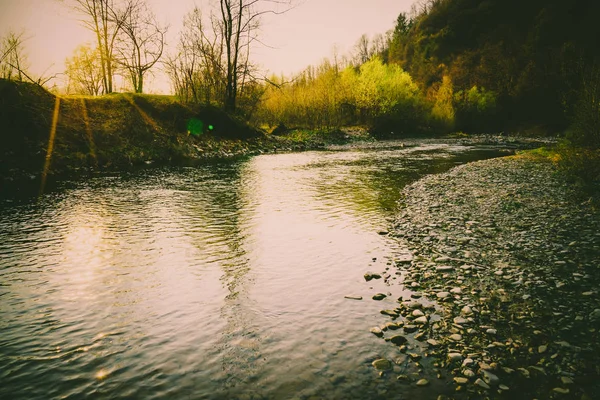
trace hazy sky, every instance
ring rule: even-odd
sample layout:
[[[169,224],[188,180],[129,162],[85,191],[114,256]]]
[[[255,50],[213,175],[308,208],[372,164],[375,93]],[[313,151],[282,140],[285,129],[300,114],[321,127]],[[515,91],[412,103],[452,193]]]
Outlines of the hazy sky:
[[[409,10],[413,0],[296,0],[297,7],[284,14],[263,19],[260,39],[270,47],[256,48],[252,57],[265,71],[288,74],[294,73],[331,55],[334,44],[344,53],[348,52],[364,32],[371,36],[392,29],[398,13]],[[0,36],[10,29],[18,31],[26,30],[26,48],[32,72],[37,76],[49,68],[48,72],[63,72],[65,58],[71,56],[77,45],[93,41],[92,35],[82,27],[76,14],[59,0],[0,0]],[[169,45],[176,44],[184,15],[196,5],[208,14],[210,4],[216,0],[147,0],[161,22],[170,25],[167,40]],[[168,91],[168,85],[158,73],[153,86],[154,91]]]

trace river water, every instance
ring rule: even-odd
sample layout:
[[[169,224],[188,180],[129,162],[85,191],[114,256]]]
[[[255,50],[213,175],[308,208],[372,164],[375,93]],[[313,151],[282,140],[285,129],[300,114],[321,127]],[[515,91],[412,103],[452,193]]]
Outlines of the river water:
[[[0,202],[0,399],[118,398],[137,399],[296,399],[405,398],[415,389],[394,379],[407,368],[397,365],[394,372],[380,377],[370,363],[380,357],[397,358],[398,348],[372,335],[368,329],[388,321],[379,311],[393,306],[396,297],[405,294],[399,284],[386,285],[382,280],[364,282],[363,273],[388,271],[395,277],[392,261],[405,251],[394,239],[378,233],[389,230],[401,188],[426,174],[439,173],[464,162],[503,155],[499,148],[417,142],[407,148],[394,143],[367,148],[341,148],[330,151],[262,155],[243,160],[214,162],[191,167],[164,167],[61,183],[39,197],[25,198],[3,193]],[[370,299],[376,292],[393,293],[380,303]],[[347,299],[345,295],[363,296],[363,301]]]

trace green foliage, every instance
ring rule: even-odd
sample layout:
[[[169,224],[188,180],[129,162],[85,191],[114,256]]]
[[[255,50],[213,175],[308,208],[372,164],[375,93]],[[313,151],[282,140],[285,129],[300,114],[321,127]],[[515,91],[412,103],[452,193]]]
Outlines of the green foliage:
[[[412,77],[435,105],[434,115],[452,115],[448,103],[437,96],[439,87],[444,85],[444,76],[448,76],[453,85],[456,128],[469,131],[510,130],[524,131],[532,127],[539,127],[553,133],[573,124],[574,139],[581,143],[595,142],[596,111],[585,88],[590,88],[590,79],[586,78],[586,73],[598,60],[597,39],[600,35],[600,26],[595,19],[600,13],[600,3],[586,0],[533,0],[524,2],[517,0],[429,0],[420,3],[414,8],[408,25],[405,15],[400,15],[389,46],[389,61],[403,67]]]
[[[453,103],[454,95],[453,90],[453,86],[450,76],[445,75],[440,86],[435,95],[435,100],[432,112],[432,118],[442,126],[449,130],[453,129],[455,120],[455,113]]]
[[[340,71],[338,67],[326,61],[314,69],[310,68],[293,79],[291,83],[285,83],[285,78],[272,77],[270,86],[266,89],[259,112],[259,122],[273,126],[281,124],[288,126],[300,126],[312,128],[329,128],[355,124],[363,124],[380,127],[381,121],[401,113],[403,118],[396,118],[397,123],[412,121],[413,126],[415,115],[421,115],[422,97],[418,88],[409,75],[397,65],[385,64],[377,56],[356,68],[350,66]],[[408,126],[397,126],[400,130]]]

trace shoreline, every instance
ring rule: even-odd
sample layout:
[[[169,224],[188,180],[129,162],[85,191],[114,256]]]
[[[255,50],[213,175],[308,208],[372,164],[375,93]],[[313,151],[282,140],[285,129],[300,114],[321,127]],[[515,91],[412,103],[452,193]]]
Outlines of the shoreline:
[[[414,293],[412,299],[399,299],[400,304],[396,311],[402,317],[406,334],[416,329],[411,342],[425,350],[425,355],[437,370],[447,372],[437,375],[455,388],[457,398],[503,397],[532,398],[592,398],[599,393],[600,331],[600,214],[557,174],[552,163],[519,156],[513,156],[475,162],[459,166],[444,174],[428,176],[405,188],[394,228],[391,234],[410,249],[412,257],[396,264],[403,286]],[[437,308],[425,307],[418,302],[421,296],[437,303]],[[399,378],[412,384],[422,381],[419,376]]]

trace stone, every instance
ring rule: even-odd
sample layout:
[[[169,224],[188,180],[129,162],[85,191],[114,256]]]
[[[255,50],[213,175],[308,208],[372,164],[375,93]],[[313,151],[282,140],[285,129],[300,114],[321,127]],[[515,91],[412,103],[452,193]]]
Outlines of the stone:
[[[557,387],[552,389],[553,392],[563,395],[566,395],[570,393],[570,390],[566,388],[563,388]]]
[[[475,361],[471,358],[467,358],[463,360],[462,366],[465,367],[472,365],[474,362]]]
[[[426,316],[422,316],[416,319],[412,322],[418,325],[426,325],[428,322],[428,320]]]
[[[400,328],[402,326],[394,322],[387,322],[385,325],[386,328],[390,330],[396,330]]]
[[[384,333],[383,332],[380,328],[376,327],[374,327],[370,329],[370,332],[374,334],[375,336],[379,337],[383,337]]]
[[[436,295],[437,298],[441,300],[445,299],[450,296],[450,293],[445,291],[441,291],[443,292],[438,292]]]
[[[461,325],[469,323],[470,322],[466,319],[462,317],[455,317],[453,320],[454,323],[458,325]]]
[[[423,313],[424,312],[418,309],[416,309],[410,314],[414,317],[420,317],[426,315]]]
[[[574,383],[573,379],[569,377],[565,376],[561,376],[561,382],[565,385],[569,385]]]
[[[475,380],[475,385],[487,390],[491,389],[490,388],[490,386],[481,379],[479,378],[477,378],[476,382]]]
[[[462,289],[460,287],[456,287],[452,289],[451,288],[450,293],[455,294],[460,294],[462,293]]]
[[[547,350],[547,346],[545,345],[540,345],[538,348],[538,353],[542,354],[546,352]]]
[[[405,344],[407,341],[407,340],[404,336],[398,335],[396,335],[390,338],[389,337],[389,341],[398,346]]]
[[[398,317],[399,315],[396,311],[392,310],[381,310],[380,313],[384,315],[387,315],[394,318]]]
[[[436,267],[436,271],[441,272],[447,272],[452,271],[455,269],[451,266],[445,265],[443,266],[438,266]]]
[[[416,353],[410,353],[408,354],[412,361],[419,361],[422,357],[422,356]]]
[[[497,334],[497,330],[492,328],[486,330],[486,334],[491,335],[495,335]]]
[[[464,316],[469,316],[473,314],[473,311],[470,306],[466,305],[461,310],[461,314]]]
[[[462,354],[458,353],[448,353],[447,357],[449,362],[457,362],[462,360],[463,358]]]
[[[507,391],[511,389],[507,386],[503,384],[501,384],[498,387],[500,390]]]
[[[413,325],[407,324],[409,325],[404,325],[404,332],[406,333],[410,333],[414,332],[418,330],[418,326],[414,325]]]
[[[486,370],[481,370],[480,372],[484,381],[489,385],[492,386],[496,386],[499,384],[500,380],[496,375]]]
[[[463,385],[468,383],[468,379],[463,377],[454,377],[453,379],[455,383],[460,384],[458,385]]]
[[[472,378],[476,375],[474,371],[470,369],[464,369],[462,372],[463,376],[467,377],[468,378]]]
[[[461,341],[462,339],[462,335],[458,334],[453,334],[449,336],[450,339],[456,342]]]
[[[367,281],[369,281],[373,279],[380,279],[382,275],[375,273],[368,272],[364,274],[364,279]]]
[[[429,385],[429,381],[428,380],[423,378],[423,379],[418,380],[416,384],[416,385],[421,387]]]
[[[389,370],[392,369],[392,364],[389,360],[385,359],[378,359],[374,361],[373,360],[372,364],[375,369],[381,371]]]
[[[374,300],[378,300],[376,301],[382,300],[387,297],[387,295],[382,293],[377,293],[379,294],[375,294],[372,298]]]
[[[357,300],[361,300],[363,299],[362,296],[347,295],[343,297],[347,298],[345,299]]]

